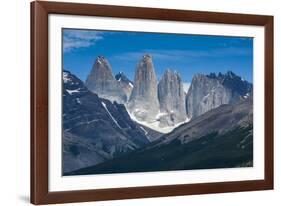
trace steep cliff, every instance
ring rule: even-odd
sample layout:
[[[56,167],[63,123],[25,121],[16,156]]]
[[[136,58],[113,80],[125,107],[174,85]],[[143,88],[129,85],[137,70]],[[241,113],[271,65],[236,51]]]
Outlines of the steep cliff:
[[[119,84],[126,95],[127,96],[127,100],[129,100],[130,97],[134,86],[132,81],[129,79],[128,78],[123,72],[119,72],[119,73],[115,75],[115,79],[117,80],[118,84]]]
[[[154,69],[151,55],[145,54],[142,58],[138,64],[137,64],[134,81],[134,87],[127,107],[132,115],[139,121],[145,121],[150,122],[155,121],[156,116],[159,112],[159,105],[157,91],[157,79]]]
[[[178,73],[170,71],[169,69],[165,71],[158,84],[158,96],[160,107],[160,114],[159,116],[160,126],[173,126],[178,123],[186,120],[185,96],[184,94],[182,81]]]
[[[127,96],[123,89],[122,89],[120,84],[118,84],[118,82],[113,75],[111,67],[108,61],[103,57],[99,55],[96,59],[91,71],[86,80],[85,85],[88,89],[97,94],[99,97],[111,100],[112,102],[115,101],[119,103],[123,103],[127,101]]]
[[[189,90],[186,96],[186,109],[188,118],[193,118],[198,116],[202,114],[223,104],[233,104],[239,101],[239,100],[247,98],[248,96],[252,94],[252,84],[244,80],[240,77],[229,71],[225,74],[220,73],[217,75],[213,73],[209,75],[198,74],[193,77]]]

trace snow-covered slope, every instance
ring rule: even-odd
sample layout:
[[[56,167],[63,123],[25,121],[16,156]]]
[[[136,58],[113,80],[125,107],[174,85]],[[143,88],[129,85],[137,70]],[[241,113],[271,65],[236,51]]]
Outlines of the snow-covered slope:
[[[160,112],[156,115],[154,120],[148,121],[142,121],[135,117],[134,114],[135,113],[130,112],[127,110],[131,118],[131,119],[135,121],[141,125],[143,125],[156,131],[162,133],[168,133],[172,131],[174,129],[182,124],[189,122],[189,120],[186,116],[186,119],[183,121],[178,123],[171,126],[167,126],[163,127],[161,124],[161,116],[166,114],[164,114],[159,111]]]

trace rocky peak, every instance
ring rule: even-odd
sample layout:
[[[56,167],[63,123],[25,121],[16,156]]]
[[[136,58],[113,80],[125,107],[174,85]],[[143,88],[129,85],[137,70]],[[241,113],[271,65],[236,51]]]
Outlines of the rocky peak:
[[[235,90],[239,95],[243,96],[248,93],[251,93],[252,89],[252,84],[243,79],[232,71],[228,71],[224,74],[220,73],[220,71],[218,75],[214,74],[216,73],[210,73],[209,75],[205,75],[210,78],[217,79],[220,83],[226,87],[231,90]]]
[[[106,63],[108,63],[104,56],[97,56],[96,61],[101,64]]]
[[[128,85],[129,83],[133,84],[133,83],[123,72],[119,72],[119,73],[115,75],[115,79],[120,82],[120,81],[123,82],[127,83]]]
[[[113,79],[113,75],[111,66],[107,59],[106,59],[102,56],[98,56],[95,61],[95,63],[94,63],[92,72],[96,75],[98,79],[99,75],[104,75],[99,77],[103,77],[109,79]]]
[[[192,81],[199,81],[207,79],[209,76],[199,73],[197,74],[195,74],[192,79]]]
[[[181,122],[185,121],[186,117],[185,101],[185,97],[184,93],[182,80],[177,72],[173,72],[169,69],[167,69],[161,78],[158,85],[158,97],[160,105],[160,113],[161,115],[159,116],[160,126],[173,126],[178,123]]]
[[[232,104],[237,102],[250,94],[252,90],[252,84],[246,81],[241,79],[242,78],[229,70],[226,74],[218,73],[218,76],[214,73],[210,73],[209,75],[198,74],[193,77],[191,85],[188,93],[186,96],[186,109],[188,117],[192,118],[200,115],[223,104]]]
[[[101,97],[104,98],[108,99],[112,101],[116,101],[120,103],[126,102],[127,101],[127,97],[125,93],[120,86],[113,75],[112,70],[110,64],[107,59],[102,56],[98,56],[95,61],[91,71],[86,80],[85,85],[86,85],[88,89],[97,94]]]
[[[127,97],[127,99],[128,101],[130,97],[134,86],[132,81],[122,72],[119,72],[119,73],[115,75],[115,78],[120,86],[121,86],[122,89],[125,93]]]
[[[155,74],[154,67],[153,63],[152,56],[148,54],[145,54],[139,62],[137,66],[137,68],[136,72],[141,73],[145,73],[157,76]]]
[[[145,61],[152,61],[152,56],[149,54],[144,54],[142,60]]]
[[[87,92],[88,90],[84,85],[84,83],[79,79],[68,71],[66,70],[64,70],[63,73],[63,87],[64,95],[79,95],[84,92]]]
[[[149,121],[154,121],[155,117],[159,110],[159,105],[157,91],[157,78],[155,73],[152,58],[150,54],[145,54],[137,65],[135,73],[134,83],[134,87],[129,101],[128,108],[131,113],[139,120],[144,121],[148,120]]]

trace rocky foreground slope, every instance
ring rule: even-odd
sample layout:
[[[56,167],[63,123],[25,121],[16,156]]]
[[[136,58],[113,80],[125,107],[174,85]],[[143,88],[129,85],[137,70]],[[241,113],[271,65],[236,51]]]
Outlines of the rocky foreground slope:
[[[142,147],[149,143],[150,135],[158,135],[151,132],[150,133],[133,121],[131,119],[124,105],[101,98],[87,89],[82,81],[68,71],[64,71],[63,74],[63,171],[67,172],[92,165],[94,165]]]
[[[129,154],[94,166],[81,169],[67,174],[68,175],[79,175],[88,174],[111,173],[134,172],[174,170],[201,169],[220,168],[243,167],[248,167],[253,166],[253,121],[252,98],[250,97],[234,105],[222,105],[217,108],[210,111],[173,130],[156,141],[143,148],[134,151]]]

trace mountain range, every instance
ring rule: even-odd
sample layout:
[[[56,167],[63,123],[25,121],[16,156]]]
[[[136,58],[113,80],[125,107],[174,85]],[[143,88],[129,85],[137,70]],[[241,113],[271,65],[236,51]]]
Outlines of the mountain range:
[[[122,71],[114,75],[108,60],[102,56],[97,57],[85,83],[68,71],[63,71],[63,175],[147,171],[185,169],[249,166],[253,165],[252,158],[252,114],[252,101],[253,89],[252,84],[230,71],[224,74],[220,73],[200,74],[194,75],[188,91],[184,92],[184,84],[179,73],[168,68],[158,80],[151,55],[145,53],[136,66],[134,81],[130,80]],[[228,148],[227,151],[219,148]],[[133,163],[137,161],[138,165]]]
[[[207,75],[201,74],[195,74],[186,95],[181,77],[177,72],[167,69],[158,81],[154,67],[152,55],[144,54],[136,66],[134,81],[129,80],[124,73],[121,72],[114,76],[108,60],[102,56],[98,56],[84,85],[90,90],[102,98],[108,99],[113,102],[115,101],[119,103],[124,104],[132,119],[141,124],[163,133],[169,132],[181,124],[187,122],[192,118],[200,115],[223,104],[233,104],[251,95],[252,91],[252,84],[244,80],[233,72],[229,71],[225,74],[219,73],[218,75],[211,73]]]

